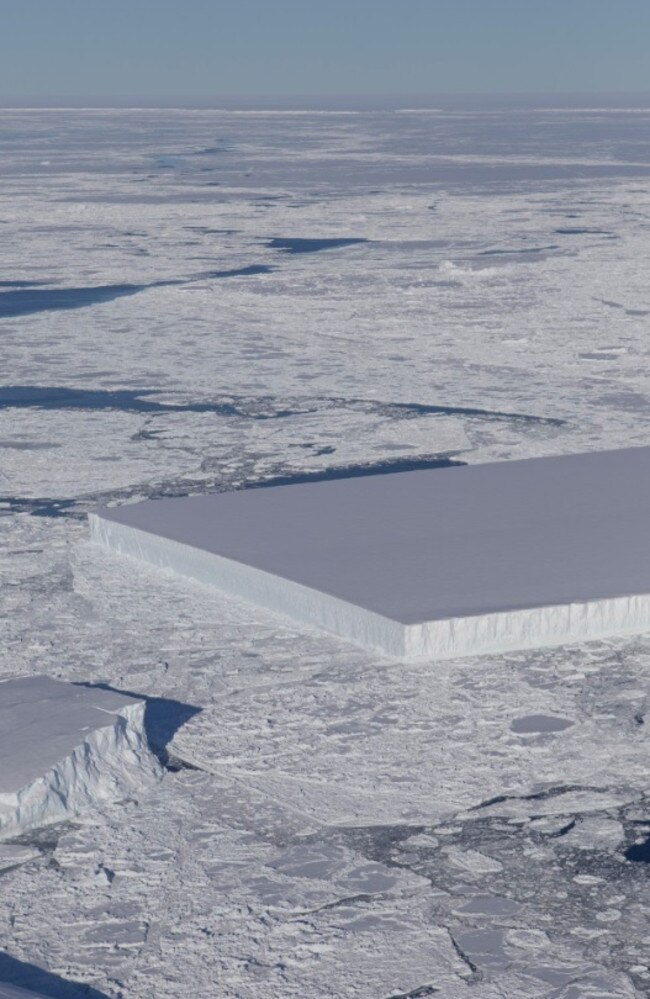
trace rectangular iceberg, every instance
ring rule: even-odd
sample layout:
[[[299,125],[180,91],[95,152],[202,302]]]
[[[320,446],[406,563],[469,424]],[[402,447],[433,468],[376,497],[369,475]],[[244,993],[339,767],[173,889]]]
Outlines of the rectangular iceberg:
[[[382,475],[147,502],[100,510],[90,516],[92,538],[112,550],[176,572],[392,656],[433,659],[520,649],[650,630],[650,532],[647,525],[650,490],[650,448],[638,448]]]

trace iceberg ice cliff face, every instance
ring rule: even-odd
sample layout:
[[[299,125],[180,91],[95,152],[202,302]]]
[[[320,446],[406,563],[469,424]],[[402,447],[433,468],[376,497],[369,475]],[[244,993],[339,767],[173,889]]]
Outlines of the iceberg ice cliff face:
[[[160,765],[148,746],[144,725],[145,702],[113,691],[60,682],[44,676],[0,680],[0,754],[3,764],[0,780],[0,838],[9,838],[30,829],[65,820],[98,802],[115,800],[142,789],[143,784],[159,776]]]
[[[296,621],[316,627],[387,655],[402,657],[406,654],[406,630],[403,624],[331,595],[245,564],[120,523],[114,522],[92,513],[89,517],[92,539],[111,551],[177,574],[275,612],[286,615]]]
[[[404,657],[411,659],[425,658],[448,659],[464,656],[508,652],[546,647],[550,648],[567,644],[616,636],[639,635],[650,630],[650,593],[613,598],[537,607],[416,624],[406,628]]]
[[[100,510],[90,516],[91,536],[106,548],[177,573],[353,641],[366,648],[404,659],[440,659],[534,648],[650,630],[650,544],[645,497],[650,489],[650,448],[642,447],[562,456],[401,473],[147,502]]]

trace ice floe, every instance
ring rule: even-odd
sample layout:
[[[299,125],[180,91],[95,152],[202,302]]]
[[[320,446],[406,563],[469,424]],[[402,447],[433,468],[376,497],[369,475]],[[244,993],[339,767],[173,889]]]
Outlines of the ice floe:
[[[0,779],[0,837],[7,838],[33,828],[68,819],[84,808],[101,801],[114,800],[132,793],[158,774],[160,765],[148,747],[144,726],[145,702],[114,691],[59,682],[44,675],[0,680],[0,758],[3,764]]]

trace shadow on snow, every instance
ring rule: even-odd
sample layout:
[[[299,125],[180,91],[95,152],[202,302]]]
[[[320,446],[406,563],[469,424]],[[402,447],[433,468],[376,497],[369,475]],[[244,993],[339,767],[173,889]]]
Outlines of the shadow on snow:
[[[107,994],[99,991],[91,986],[66,980],[39,967],[19,960],[4,953],[0,953],[0,997],[3,997],[3,986],[14,986],[21,989],[29,990],[44,999],[108,999]],[[16,993],[16,999],[19,999],[19,993]],[[8,992],[13,997],[14,993]]]
[[[105,683],[78,683],[79,686],[110,691],[133,697],[145,702],[144,726],[146,735],[150,748],[164,766],[168,765],[169,757],[167,746],[178,730],[190,719],[202,711],[202,708],[172,699],[145,695],[139,692],[117,688]]]

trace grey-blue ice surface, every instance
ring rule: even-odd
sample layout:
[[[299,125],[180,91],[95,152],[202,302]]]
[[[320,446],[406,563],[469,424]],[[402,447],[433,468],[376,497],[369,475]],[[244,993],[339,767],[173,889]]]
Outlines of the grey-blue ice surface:
[[[650,201],[650,105],[622,97],[594,101],[426,102],[308,107],[3,110],[0,203],[2,382],[0,388],[1,676],[34,675],[97,684],[147,700],[147,731],[166,774],[120,799],[98,801],[70,821],[0,843],[0,980],[36,993],[137,999],[445,996],[582,998],[647,996],[650,983],[647,704],[650,646],[645,635],[451,661],[397,662],[300,628],[237,601],[124,562],[89,545],[85,513],[99,506],[346,475],[540,457],[646,445],[650,387],[646,370]]]
[[[332,632],[368,648],[396,656],[431,660],[565,644],[571,641],[643,633],[650,629],[650,549],[645,533],[650,475],[650,448],[636,448],[369,476],[105,507],[89,515],[94,539],[106,548],[172,571]]]

